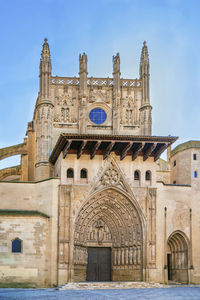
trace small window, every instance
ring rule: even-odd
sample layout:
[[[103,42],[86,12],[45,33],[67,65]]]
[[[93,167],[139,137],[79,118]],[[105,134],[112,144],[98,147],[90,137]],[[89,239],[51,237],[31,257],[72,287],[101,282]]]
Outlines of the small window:
[[[87,170],[85,169],[81,169],[80,176],[80,178],[87,178]]]
[[[13,240],[12,243],[12,253],[21,253],[22,251],[22,241],[19,239],[17,238]]]
[[[176,184],[176,181],[173,181],[173,184]]]
[[[151,172],[150,171],[146,171],[145,177],[146,181],[150,181],[151,179]]]
[[[140,175],[139,171],[135,171],[134,174],[134,180],[140,180]]]
[[[74,178],[74,173],[73,169],[69,168],[71,169],[67,169],[67,178]]]
[[[197,155],[195,154],[193,154],[193,160],[197,160]]]
[[[175,168],[176,164],[176,160],[174,160],[173,165]]]
[[[197,178],[198,176],[197,171],[194,171],[194,178]]]

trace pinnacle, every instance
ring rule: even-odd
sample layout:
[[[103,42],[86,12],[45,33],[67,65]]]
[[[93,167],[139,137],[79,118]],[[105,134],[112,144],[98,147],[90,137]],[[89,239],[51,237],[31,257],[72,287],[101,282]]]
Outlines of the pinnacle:
[[[49,40],[45,37],[44,39],[44,43],[42,49],[42,54],[41,52],[42,59],[46,58],[44,59],[49,59],[50,57],[50,52],[49,45],[47,41]]]
[[[144,41],[143,44],[141,56],[141,58],[148,58],[148,49],[146,43],[146,41]]]

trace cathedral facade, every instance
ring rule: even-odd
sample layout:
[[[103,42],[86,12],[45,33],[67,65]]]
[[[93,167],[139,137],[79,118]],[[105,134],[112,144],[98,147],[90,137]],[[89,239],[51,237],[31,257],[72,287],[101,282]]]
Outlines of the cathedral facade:
[[[100,78],[88,77],[87,66],[87,57],[85,53],[79,56],[79,77],[60,77],[52,75],[52,69],[49,45],[46,38],[42,48],[40,64],[40,87],[32,121],[28,122],[26,137],[22,144],[0,149],[0,159],[21,153],[21,165],[0,170],[0,282],[11,283],[24,283],[37,286],[54,286],[74,281],[140,281],[194,283],[200,283],[200,246],[199,241],[200,219],[200,208],[198,204],[200,193],[199,177],[200,173],[200,141],[191,141],[180,145],[171,151],[171,145],[176,141],[177,137],[152,136],[151,131],[152,123],[149,90],[149,60],[148,51],[145,41],[142,49],[138,79],[121,79],[119,54],[113,57],[113,78]],[[160,155],[168,148],[168,161],[161,160]]]

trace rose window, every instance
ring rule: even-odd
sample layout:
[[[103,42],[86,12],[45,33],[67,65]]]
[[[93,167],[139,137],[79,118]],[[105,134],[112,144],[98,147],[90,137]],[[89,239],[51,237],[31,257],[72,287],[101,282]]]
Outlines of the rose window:
[[[104,184],[107,185],[113,185],[118,183],[120,178],[119,174],[118,174],[117,170],[113,169],[108,169],[105,173],[103,179]]]

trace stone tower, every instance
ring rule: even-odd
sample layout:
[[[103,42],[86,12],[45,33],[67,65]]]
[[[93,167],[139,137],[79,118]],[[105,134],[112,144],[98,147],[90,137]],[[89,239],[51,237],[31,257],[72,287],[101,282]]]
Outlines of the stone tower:
[[[52,148],[52,132],[53,110],[53,105],[50,94],[51,70],[51,62],[49,44],[45,38],[41,55],[40,66],[40,88],[39,95],[36,106],[36,152],[35,179],[38,180],[50,177],[50,169],[49,158]]]
[[[144,42],[141,55],[140,66],[140,79],[142,82],[142,98],[140,110],[140,125],[141,135],[151,135],[152,120],[151,116],[151,112],[152,108],[150,104],[149,89],[149,62],[148,49],[146,45],[146,42]]]

